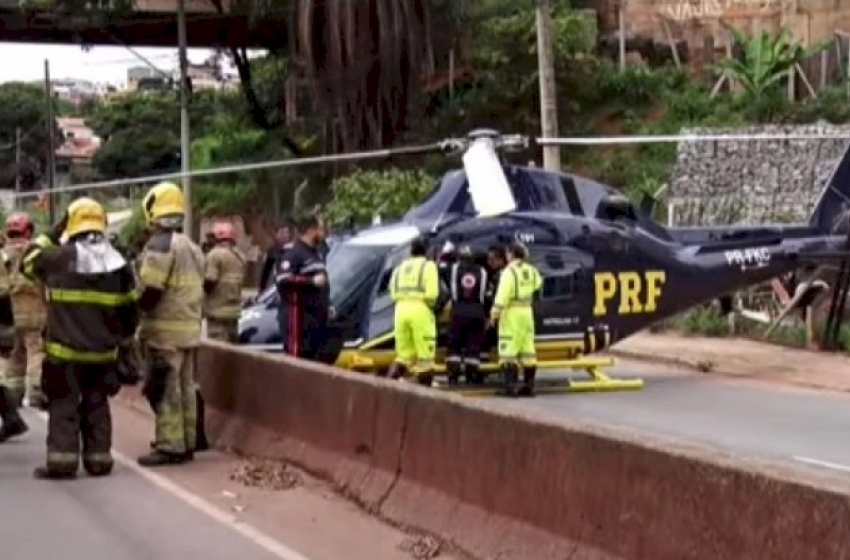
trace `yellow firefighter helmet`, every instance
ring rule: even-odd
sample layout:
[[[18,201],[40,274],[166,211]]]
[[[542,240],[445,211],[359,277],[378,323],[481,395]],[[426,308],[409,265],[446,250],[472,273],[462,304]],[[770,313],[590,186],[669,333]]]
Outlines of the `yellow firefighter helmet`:
[[[163,218],[171,218],[182,217],[185,213],[185,202],[182,190],[175,184],[168,182],[163,182],[158,184],[149,190],[143,201],[142,206],[147,224],[153,224],[158,222]]]
[[[81,233],[92,232],[104,233],[107,226],[107,218],[105,210],[99,203],[92,199],[87,197],[83,197],[72,202],[67,209],[67,224],[65,229],[65,233],[69,238]]]

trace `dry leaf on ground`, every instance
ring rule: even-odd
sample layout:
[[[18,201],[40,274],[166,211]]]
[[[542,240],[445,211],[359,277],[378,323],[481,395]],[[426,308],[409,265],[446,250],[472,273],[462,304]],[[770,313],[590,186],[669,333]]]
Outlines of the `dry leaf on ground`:
[[[438,540],[430,536],[424,535],[415,535],[404,540],[399,547],[402,551],[409,553],[417,560],[428,560],[436,558],[440,555],[440,544]]]
[[[299,481],[299,475],[283,462],[264,459],[249,459],[244,462],[230,474],[230,479],[249,487],[271,490],[284,490],[289,489],[297,485]]]

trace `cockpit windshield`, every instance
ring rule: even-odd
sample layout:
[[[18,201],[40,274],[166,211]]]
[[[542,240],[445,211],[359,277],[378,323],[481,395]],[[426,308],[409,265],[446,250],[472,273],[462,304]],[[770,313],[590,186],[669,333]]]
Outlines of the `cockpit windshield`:
[[[371,289],[375,283],[377,274],[381,269],[386,258],[395,246],[389,245],[358,244],[347,241],[335,244],[328,255],[326,263],[329,279],[331,304],[340,308],[359,298],[363,289],[367,287]]]

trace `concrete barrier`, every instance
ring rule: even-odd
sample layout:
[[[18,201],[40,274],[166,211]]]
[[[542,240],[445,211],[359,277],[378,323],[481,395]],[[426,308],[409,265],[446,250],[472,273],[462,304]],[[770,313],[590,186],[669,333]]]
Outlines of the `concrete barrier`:
[[[696,448],[665,449],[663,445],[591,427],[553,424],[534,417],[505,412],[493,402],[468,399],[280,357],[257,354],[210,342],[200,351],[198,367],[208,410],[208,429],[218,446],[252,454],[285,459],[329,480],[364,507],[396,523],[431,532],[475,556],[507,560],[556,559],[705,560],[850,559],[850,501],[844,489],[827,478],[813,478],[748,464]]]

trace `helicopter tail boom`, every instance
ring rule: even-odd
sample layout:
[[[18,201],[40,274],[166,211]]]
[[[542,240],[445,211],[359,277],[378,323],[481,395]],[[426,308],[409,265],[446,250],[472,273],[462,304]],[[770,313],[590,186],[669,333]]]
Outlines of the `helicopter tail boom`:
[[[825,234],[832,233],[847,232],[848,210],[850,210],[850,143],[845,148],[841,158],[832,173],[826,185],[818,197],[809,221],[810,226]]]

